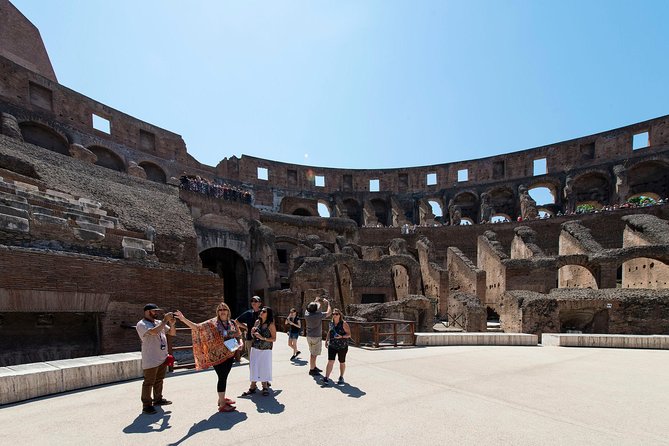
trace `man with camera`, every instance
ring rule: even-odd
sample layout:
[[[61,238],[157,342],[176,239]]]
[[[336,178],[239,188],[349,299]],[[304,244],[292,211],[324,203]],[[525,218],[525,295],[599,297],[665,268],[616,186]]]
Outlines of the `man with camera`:
[[[173,337],[176,333],[176,325],[174,316],[172,312],[165,313],[163,321],[157,318],[162,310],[155,304],[146,304],[144,308],[144,317],[136,325],[136,329],[141,341],[142,366],[144,373],[144,379],[142,387],[141,398],[144,414],[153,414],[157,412],[154,406],[172,404],[172,402],[165,399],[162,394],[164,380],[168,365],[167,334]]]
[[[328,300],[322,297],[308,304],[304,317],[307,328],[307,340],[310,352],[310,366],[309,375],[314,376],[319,375],[322,370],[316,367],[316,359],[321,354],[322,348],[322,319],[330,317],[332,309]],[[325,312],[320,311],[321,305],[319,300],[328,305]]]

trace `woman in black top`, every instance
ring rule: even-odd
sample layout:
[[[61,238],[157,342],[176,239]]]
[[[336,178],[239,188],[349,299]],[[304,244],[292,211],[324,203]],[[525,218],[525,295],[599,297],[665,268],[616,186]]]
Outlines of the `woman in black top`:
[[[334,365],[335,358],[338,357],[340,365],[340,375],[338,381],[339,384],[344,383],[344,374],[346,366],[345,361],[348,348],[348,341],[351,336],[349,324],[343,320],[341,311],[335,307],[332,313],[332,319],[326,340],[325,345],[328,350],[328,361],[326,369],[326,375],[323,380],[323,385],[328,385],[332,382],[329,378]]]
[[[298,340],[301,327],[301,323],[298,316],[295,308],[291,308],[288,318],[286,319],[286,323],[289,327],[288,332],[288,346],[293,349],[293,354],[290,359],[291,361],[295,359],[301,352],[297,349],[297,340]]]

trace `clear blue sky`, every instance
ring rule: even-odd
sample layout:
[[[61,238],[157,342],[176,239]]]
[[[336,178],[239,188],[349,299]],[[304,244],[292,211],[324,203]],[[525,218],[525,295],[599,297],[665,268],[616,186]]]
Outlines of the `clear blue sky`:
[[[76,1],[11,0],[40,30],[60,83],[114,108],[183,136],[190,154],[203,163],[215,166],[223,157],[245,154],[284,162],[346,168],[376,168],[426,165],[483,157],[530,148],[603,131],[669,113],[669,26],[669,1],[564,0],[556,1],[427,1],[345,1],[104,0]]]

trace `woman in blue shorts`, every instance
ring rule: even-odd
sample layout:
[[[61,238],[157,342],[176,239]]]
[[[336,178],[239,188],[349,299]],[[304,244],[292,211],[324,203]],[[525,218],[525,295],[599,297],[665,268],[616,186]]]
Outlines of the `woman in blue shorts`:
[[[295,308],[291,308],[290,313],[286,320],[286,324],[288,325],[288,344],[293,350],[293,354],[290,359],[291,361],[295,359],[301,352],[297,348],[297,342],[301,328],[301,323],[298,316]]]

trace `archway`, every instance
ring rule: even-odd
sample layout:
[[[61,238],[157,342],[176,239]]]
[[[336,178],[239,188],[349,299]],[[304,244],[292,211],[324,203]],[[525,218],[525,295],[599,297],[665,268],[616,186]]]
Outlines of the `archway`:
[[[293,211],[292,215],[301,216],[305,216],[307,217],[312,216],[310,212],[306,209],[304,208],[298,208]]]
[[[210,248],[200,253],[200,257],[202,262],[203,267],[215,273],[223,279],[224,285],[223,295],[225,301],[230,307],[233,317],[235,317],[248,308],[248,302],[249,298],[248,289],[248,275],[246,263],[242,257],[236,252],[227,248]]]
[[[318,213],[320,217],[329,218],[331,215],[330,209],[328,205],[325,201],[321,200],[318,200],[317,207]]]
[[[69,148],[69,144],[66,138],[51,128],[35,122],[24,122],[19,125],[24,141],[41,147],[70,157]]]
[[[164,171],[158,166],[152,163],[148,162],[142,162],[138,165],[143,168],[145,172],[148,179],[155,182],[162,183],[166,183],[166,175]]]
[[[586,204],[590,204],[596,207],[594,203],[601,205],[609,204],[610,190],[611,192],[610,178],[601,172],[594,171],[586,173],[574,179],[572,188],[576,199],[576,205]]]
[[[583,266],[570,264],[561,267],[558,271],[558,288],[583,288],[598,289],[598,287],[596,279],[592,272],[587,268]]]
[[[551,204],[555,204],[555,192],[553,189],[543,186],[532,187],[532,188],[528,190],[529,195],[532,197],[539,206],[544,205]]]
[[[388,226],[388,208],[385,200],[379,199],[371,199],[371,203],[374,209],[375,216],[379,223],[384,226]]]
[[[353,199],[347,199],[343,202],[348,218],[349,218],[355,221],[358,226],[361,226],[361,212],[359,203]]]
[[[639,195],[652,196],[651,192],[662,198],[669,197],[669,165],[661,161],[652,160],[639,163],[630,168],[627,174],[629,185],[629,193],[628,197],[624,197],[625,201],[629,197]]]
[[[121,158],[116,154],[112,151],[104,147],[100,146],[91,146],[87,149],[96,155],[97,159],[95,163],[96,165],[120,172],[125,172],[125,164]]]

